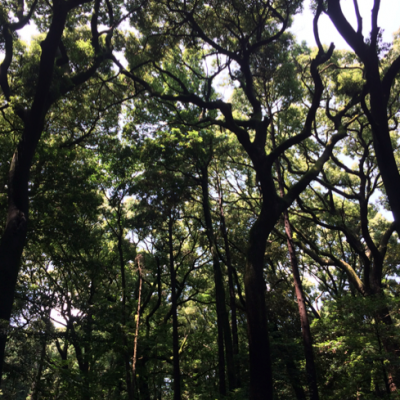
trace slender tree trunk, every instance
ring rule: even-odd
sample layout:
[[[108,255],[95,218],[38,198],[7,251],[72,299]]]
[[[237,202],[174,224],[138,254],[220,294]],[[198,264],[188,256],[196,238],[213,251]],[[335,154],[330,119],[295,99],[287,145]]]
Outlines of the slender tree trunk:
[[[288,378],[295,394],[297,400],[306,400],[306,395],[300,380],[300,371],[298,371],[297,367],[292,355],[289,352],[285,346],[279,345],[278,347],[280,352],[284,353],[284,356]]]
[[[141,255],[136,256],[137,267],[138,265],[139,281],[138,304],[136,318],[136,326],[134,343],[134,347],[132,365],[132,378],[133,376],[132,383],[133,387],[132,390],[133,394],[135,393],[136,375],[137,352],[138,344],[138,340],[140,321],[141,298],[142,296],[142,268],[143,256]]]
[[[128,348],[128,344],[125,332],[123,332],[123,338],[124,354],[125,377],[125,382],[127,390],[128,398],[129,400],[133,400],[134,398],[134,393],[132,390],[133,387],[132,382],[130,371],[130,362],[129,355],[127,350]]]
[[[31,400],[38,400],[41,388],[41,381],[43,370],[44,365],[44,361],[46,354],[47,341],[49,324],[46,320],[46,330],[43,336],[41,346],[41,352],[40,357],[39,364],[33,387],[31,398]]]
[[[391,385],[392,381],[391,377],[388,377],[388,374],[382,357],[381,361],[382,375],[385,385],[387,395],[391,393]],[[382,354],[382,343],[379,332],[378,325],[379,324],[375,324],[374,326],[378,344],[379,353]]]
[[[298,266],[297,257],[295,253],[290,223],[288,213],[286,210],[284,216],[285,229],[287,237],[287,242],[293,276],[295,289],[299,311],[303,340],[306,362],[306,370],[307,378],[310,394],[310,400],[319,400],[317,381],[317,377],[312,344],[312,338],[307,313],[301,280]]]
[[[291,384],[297,400],[306,400],[306,395],[303,387],[300,380],[296,378],[296,374],[297,376],[299,375],[299,371],[297,369],[295,362],[291,359],[286,361],[286,367],[289,378],[289,380]]]
[[[177,308],[176,285],[176,273],[174,264],[173,243],[173,220],[172,209],[171,214],[169,218],[168,224],[169,242],[169,258],[170,264],[171,286],[171,299],[172,307],[173,329],[173,370],[174,392],[174,400],[181,400],[181,378],[179,356],[179,344],[178,325]]]
[[[240,378],[239,350],[238,332],[237,329],[237,318],[236,301],[235,290],[233,280],[233,268],[232,264],[229,244],[224,211],[223,204],[223,198],[222,189],[218,178],[219,205],[220,217],[220,227],[224,242],[225,254],[228,272],[228,278],[229,292],[231,313],[231,320],[233,343],[233,349],[236,378],[237,387],[241,387]]]
[[[82,330],[84,334],[83,341],[81,335],[77,334],[75,323],[76,319],[72,315],[71,308],[71,302],[68,302],[68,315],[67,328],[70,332],[70,339],[75,351],[76,360],[78,364],[82,385],[80,393],[82,400],[89,400],[92,398],[90,384],[90,365],[91,343],[91,337],[92,329],[91,320],[92,316],[90,312],[88,314],[85,321],[78,327],[82,328],[78,332]]]
[[[83,395],[83,400],[91,400],[92,398],[91,392],[92,358],[92,342],[93,324],[92,326],[93,318],[92,307],[89,307],[88,315],[87,316],[86,323],[84,327],[85,338],[84,351],[84,357],[85,371],[84,378],[85,392]],[[92,279],[91,291],[92,291],[91,297],[89,301],[89,305],[93,305],[91,300],[94,293],[94,283]]]
[[[213,228],[209,201],[208,182],[208,171],[207,166],[201,169],[202,178],[201,179],[203,202],[203,209],[206,225],[207,235],[211,249],[212,254],[214,275],[216,297],[217,317],[219,353],[220,362],[223,358],[224,346],[225,343],[225,352],[228,376],[228,382],[229,390],[235,389],[237,385],[235,375],[233,349],[230,325],[225,303],[225,292],[222,273],[220,266],[218,253],[217,252]],[[220,381],[225,375],[225,367],[223,370],[219,365]],[[220,388],[225,390],[220,382]],[[223,342],[220,337],[220,336],[223,336]]]
[[[294,282],[295,290],[299,312],[304,349],[306,361],[306,373],[310,396],[310,400],[319,400],[319,396],[317,382],[317,377],[312,344],[312,339],[303,290],[299,270],[297,257],[295,251],[288,211],[286,209],[283,214],[285,230],[287,238],[287,243],[290,260]],[[279,187],[281,197],[284,198],[284,184],[279,161],[275,162],[276,167]],[[275,148],[275,132],[274,125],[272,122],[271,126],[273,147]],[[273,113],[269,110],[271,117]]]
[[[117,244],[120,264],[120,268],[122,292],[122,297],[121,301],[122,309],[121,321],[122,329],[121,333],[122,335],[122,341],[124,352],[125,380],[126,388],[128,396],[128,400],[134,400],[134,395],[130,364],[130,358],[128,348],[129,348],[128,344],[126,328],[126,322],[127,318],[126,313],[126,300],[127,294],[126,281],[125,266],[125,262],[122,245],[123,235],[123,229],[121,225],[121,210],[118,210],[118,221],[117,219],[118,229],[117,237],[118,245]]]

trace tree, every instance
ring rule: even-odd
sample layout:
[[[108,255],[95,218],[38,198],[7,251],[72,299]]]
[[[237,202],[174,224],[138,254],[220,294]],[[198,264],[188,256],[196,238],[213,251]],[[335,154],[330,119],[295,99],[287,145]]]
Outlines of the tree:
[[[92,3],[87,1],[72,0],[67,2],[57,1],[51,6],[38,7],[38,1],[31,2],[28,13],[24,13],[24,2],[10,2],[3,6],[0,12],[1,32],[1,39],[4,44],[5,55],[0,72],[0,84],[3,94],[3,102],[2,111],[8,112],[10,117],[9,129],[16,129],[19,139],[11,161],[8,177],[8,208],[5,228],[2,235],[0,245],[0,265],[2,277],[0,291],[0,319],[2,323],[2,331],[0,337],[0,364],[3,365],[7,326],[10,318],[22,252],[25,244],[29,214],[29,194],[30,170],[48,118],[57,103],[71,92],[91,79],[111,53],[111,40],[114,29],[113,11],[110,4],[103,17],[99,17],[100,2],[93,2],[93,13],[91,19],[91,33],[84,29],[78,30],[69,35],[65,32],[67,26],[75,26],[80,18],[84,18],[86,5]],[[31,70],[28,76],[22,75],[21,81],[16,64],[24,55],[17,41],[16,32],[32,20],[39,23],[39,29],[45,32],[44,38],[28,63]],[[100,35],[97,28],[101,22],[111,26],[104,44],[100,44]],[[79,48],[79,43],[85,43],[84,49]],[[85,46],[88,51],[92,47],[94,51],[85,53]],[[15,74],[18,79],[12,79]],[[78,39],[82,42],[73,42]]]
[[[326,53],[320,44],[318,53],[311,63],[311,74],[315,90],[310,95],[310,106],[305,122],[299,132],[294,132],[293,136],[284,141],[274,150],[265,148],[268,144],[267,135],[270,118],[263,115],[263,106],[262,97],[258,88],[258,63],[270,60],[270,68],[262,73],[269,80],[273,79],[274,63],[271,53],[275,47],[278,53],[285,49],[290,40],[284,33],[291,17],[299,7],[299,2],[264,4],[256,3],[248,8],[239,4],[218,2],[212,8],[186,4],[182,5],[170,3],[158,5],[163,7],[164,15],[169,16],[167,25],[175,41],[181,38],[183,43],[197,47],[201,42],[212,49],[218,60],[225,59],[225,65],[218,61],[216,70],[210,76],[194,68],[194,76],[204,82],[204,92],[193,92],[185,79],[167,70],[154,58],[153,64],[157,73],[163,74],[171,83],[167,94],[161,93],[160,88],[147,82],[138,74],[134,72],[138,62],[151,57],[146,51],[145,44],[147,40],[154,40],[153,31],[144,40],[144,55],[132,57],[128,54],[134,49],[128,49],[127,57],[131,64],[131,71],[127,70],[114,58],[121,71],[135,82],[143,86],[153,97],[157,97],[165,101],[191,103],[206,111],[218,110],[223,118],[217,119],[211,115],[204,115],[198,125],[217,125],[234,133],[251,160],[257,174],[263,197],[262,209],[250,232],[247,250],[247,263],[245,281],[250,353],[251,381],[251,398],[256,399],[262,396],[272,397],[273,388],[269,346],[265,300],[265,286],[263,274],[264,264],[264,255],[267,239],[281,215],[285,211],[311,180],[317,176],[336,143],[347,134],[342,130],[325,143],[325,149],[311,170],[294,185],[283,198],[279,198],[273,179],[273,168],[275,161],[293,146],[300,143],[312,135],[313,122],[320,103],[323,90],[323,84],[317,68],[331,57],[333,45]],[[220,100],[211,100],[211,89],[213,80],[223,69],[229,69],[231,79],[240,86],[249,108],[246,118],[242,119],[235,118],[231,104]],[[230,34],[222,37],[222,41],[215,40],[215,29],[221,29],[228,23]],[[323,7],[319,7],[314,23],[315,27]],[[190,65],[183,63],[183,67],[191,71]],[[136,53],[141,51],[139,44],[135,44],[138,49]],[[219,14],[214,13],[213,9],[219,9]],[[315,34],[318,39],[317,28]]]
[[[28,48],[12,34],[12,61],[5,70],[11,93],[0,110],[0,183],[10,189],[9,166],[16,148],[26,154],[34,103],[39,95],[39,77],[48,83],[30,162],[23,160],[29,217],[9,324],[2,392],[5,397],[27,399],[126,399],[275,398],[280,399],[395,398],[398,385],[398,272],[399,248],[396,226],[380,214],[387,200],[375,152],[374,135],[368,114],[374,108],[367,92],[364,66],[353,52],[335,51],[321,46],[318,35],[318,17],[329,10],[329,2],[315,2],[314,27],[317,49],[307,48],[286,31],[302,1],[241,2],[217,0],[210,3],[170,1],[135,3],[92,0],[62,11],[68,3],[32,3],[31,17],[41,33]],[[398,106],[395,77],[387,107],[389,126],[394,125]],[[60,34],[52,66],[42,59],[48,52],[52,28]],[[382,71],[391,68],[397,47],[379,54]],[[6,3],[7,30],[20,20],[12,1]],[[0,187],[0,214],[7,220],[9,194]],[[116,27],[127,18],[134,28],[122,34]],[[53,71],[49,84],[43,77],[42,62]],[[53,27],[56,13],[64,14],[65,26]],[[229,95],[221,93],[222,81],[228,82]],[[9,30],[1,36],[6,47]],[[129,64],[122,61],[122,49]]]
[[[362,31],[363,27],[363,21],[359,11],[357,1],[354,2],[354,8],[357,18],[357,31],[353,28],[342,13],[339,0],[329,0],[325,11],[338,31],[353,50],[362,64],[364,81],[360,93],[362,97],[361,105],[371,127],[376,158],[396,225],[396,230],[400,234],[399,222],[400,218],[400,200],[396,188],[400,183],[400,174],[396,163],[391,136],[393,130],[390,126],[390,121],[394,116],[395,111],[394,96],[397,91],[395,81],[400,69],[400,57],[395,46],[388,54],[384,56],[385,49],[381,39],[381,29],[378,25],[378,17],[380,5],[380,0],[375,0],[371,13],[372,25],[369,39],[364,39]],[[323,8],[322,0],[317,3]],[[382,56],[384,61],[382,66]]]

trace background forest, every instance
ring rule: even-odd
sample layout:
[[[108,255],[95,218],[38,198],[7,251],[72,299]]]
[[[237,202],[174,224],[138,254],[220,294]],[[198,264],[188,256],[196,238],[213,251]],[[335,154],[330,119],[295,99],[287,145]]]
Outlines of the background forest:
[[[0,399],[60,399],[103,400],[288,399],[400,399],[400,288],[400,176],[399,172],[400,32],[385,44],[378,22],[380,0],[373,1],[370,33],[363,35],[363,18],[354,0],[355,27],[348,22],[338,0],[313,0],[315,48],[299,43],[288,29],[303,6],[302,0],[26,0],[3,0],[0,5],[0,236]],[[325,13],[351,48],[345,51],[321,45],[318,20]],[[40,32],[27,44],[20,38],[22,30],[31,23]]]

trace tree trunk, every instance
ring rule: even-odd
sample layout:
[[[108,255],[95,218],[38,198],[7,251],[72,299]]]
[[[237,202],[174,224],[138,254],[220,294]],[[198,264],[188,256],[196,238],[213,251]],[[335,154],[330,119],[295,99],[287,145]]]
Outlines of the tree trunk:
[[[249,352],[250,364],[250,400],[273,400],[273,386],[268,327],[267,312],[265,296],[266,290],[266,286],[263,275],[264,267],[264,257],[267,239],[269,231],[267,224],[267,219],[268,212],[264,204],[257,220],[251,228],[247,256],[245,279],[246,307],[248,324]]]
[[[375,312],[374,318],[378,324],[376,325],[378,341],[381,341],[385,351],[393,356],[394,360],[398,360],[400,355],[400,347],[398,342],[390,332],[386,332],[382,335],[379,335],[378,328],[380,323],[385,325],[387,330],[393,329],[393,321],[390,315],[389,310],[385,303],[384,299],[385,295],[382,289],[382,275],[384,258],[379,256],[380,257],[375,257],[372,269],[367,277],[368,281],[369,294],[375,297],[379,301],[383,302]],[[391,363],[386,366],[387,376],[387,386],[390,392],[396,392],[400,386],[400,377],[399,368]]]
[[[371,113],[368,120],[371,124],[373,136],[373,143],[378,165],[388,198],[389,204],[396,223],[396,230],[400,237],[400,197],[397,188],[400,188],[400,176],[395,158],[389,130],[387,115],[387,100],[383,98],[382,93],[380,78],[373,79],[372,75],[369,78]],[[367,74],[367,80],[369,75],[373,74]]]
[[[293,241],[292,231],[290,224],[287,208],[283,213],[283,216],[288,249],[292,271],[294,282],[296,296],[298,305],[304,349],[306,361],[306,373],[310,396],[310,400],[319,400],[319,396],[317,382],[317,378],[312,345],[312,338],[307,313],[300,275],[298,266],[298,262]],[[278,159],[275,164],[277,172],[278,183],[281,197],[283,198],[285,194],[283,177],[281,171],[281,167]],[[272,122],[271,126],[273,147],[275,148],[275,134],[274,125]],[[270,111],[270,115],[272,115],[271,109]]]
[[[312,338],[305,303],[300,275],[298,266],[297,257],[295,253],[290,223],[288,213],[286,210],[284,216],[285,229],[287,237],[287,242],[290,259],[294,281],[295,290],[299,311],[303,340],[306,362],[306,370],[307,378],[310,394],[310,400],[319,400],[317,381],[317,377],[312,346]]]
[[[45,329],[46,329],[42,339],[41,348],[40,360],[39,361],[38,370],[34,381],[32,393],[31,398],[31,400],[38,400],[39,398],[41,387],[41,381],[46,353],[47,343],[49,325],[51,325],[46,320],[46,325]]]
[[[6,228],[1,239],[0,246],[0,348],[0,386],[1,382],[2,371],[5,355],[5,348],[7,337],[8,329],[14,297],[21,257],[25,242],[27,230],[28,201],[27,186],[27,181],[25,185],[26,193],[18,194],[15,200],[11,189],[20,180],[14,178],[14,170],[18,157],[18,151],[14,156],[11,167],[9,183],[9,208]]]
[[[173,222],[172,209],[171,214],[168,222],[169,244],[169,258],[170,264],[171,286],[171,299],[172,307],[173,329],[173,370],[174,392],[174,400],[181,400],[181,379],[179,357],[179,344],[178,327],[177,308],[176,285],[176,273],[174,264],[173,243],[173,233],[172,235]]]
[[[127,318],[126,313],[126,300],[127,294],[126,281],[125,266],[125,262],[122,245],[123,235],[123,229],[121,223],[121,211],[119,207],[118,212],[118,217],[117,221],[118,227],[118,232],[115,232],[117,237],[118,245],[117,245],[119,257],[120,267],[122,296],[121,301],[122,308],[121,323],[121,328],[122,342],[124,350],[124,354],[123,355],[124,359],[125,373],[125,380],[126,388],[128,396],[128,400],[134,400],[134,396],[133,385],[131,374],[129,349],[127,337],[126,326],[126,322]]]
[[[71,342],[74,348],[81,378],[82,385],[80,393],[82,400],[89,400],[92,398],[90,384],[90,372],[91,374],[90,365],[91,341],[91,333],[92,329],[91,322],[92,314],[88,313],[85,321],[79,326],[82,330],[84,334],[83,340],[75,328],[75,323],[76,319],[72,316],[70,302],[69,302],[67,327],[70,331],[71,337],[70,335]]]
[[[223,360],[224,345],[225,343],[225,352],[228,377],[228,382],[229,390],[231,391],[236,388],[237,384],[236,383],[234,367],[234,361],[232,341],[228,315],[226,310],[225,299],[225,292],[222,273],[220,266],[218,253],[216,247],[209,200],[208,183],[208,172],[207,167],[201,168],[201,179],[203,202],[202,200],[207,233],[212,255],[214,275],[216,299],[217,316],[218,336],[219,336],[218,343],[219,361]],[[220,380],[225,377],[225,369],[220,364],[219,369]],[[220,382],[221,395],[225,390]],[[223,336],[223,341],[221,340],[221,336]]]
[[[142,357],[138,360],[137,364],[138,376],[138,387],[140,395],[140,400],[149,400],[151,399],[149,386],[148,381],[148,373],[146,364],[148,360],[147,358],[143,357]]]
[[[377,332],[378,341],[381,342],[386,352],[394,356],[394,360],[398,360],[400,356],[400,351],[399,344],[395,341],[390,333],[381,335],[379,333],[377,329],[376,334]],[[387,386],[390,392],[396,392],[400,386],[400,377],[399,368],[391,363],[385,367],[387,374]],[[389,329],[393,329],[393,322],[387,307],[385,307],[376,312],[375,317],[378,323],[380,322],[387,326]],[[383,292],[377,295],[379,296],[383,296]]]
[[[133,394],[135,393],[136,375],[137,352],[138,344],[138,340],[140,321],[141,298],[142,296],[142,281],[143,283],[142,274],[142,268],[143,256],[139,254],[136,258],[138,268],[139,278],[139,283],[138,302],[136,318],[136,326],[134,344],[133,356],[132,365],[132,378],[133,376],[132,383],[133,387],[132,390]]]
[[[223,199],[222,188],[218,179],[219,204],[220,218],[220,228],[224,241],[225,254],[228,272],[228,279],[231,315],[232,334],[233,340],[233,349],[236,378],[237,387],[241,387],[240,380],[240,366],[238,356],[239,358],[239,346],[237,326],[236,300],[235,291],[233,280],[233,268],[231,260],[230,250],[223,206]]]
[[[292,386],[294,392],[297,400],[306,400],[306,395],[302,385],[300,378],[299,380],[300,372],[297,368],[292,356],[284,346],[279,346],[279,350],[284,353],[285,357],[285,362],[289,381]]]

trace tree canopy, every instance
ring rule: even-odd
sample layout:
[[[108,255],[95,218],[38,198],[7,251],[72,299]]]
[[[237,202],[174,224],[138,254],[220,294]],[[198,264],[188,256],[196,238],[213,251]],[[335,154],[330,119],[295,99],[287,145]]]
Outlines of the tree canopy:
[[[241,1],[231,0],[141,0],[6,0],[0,6],[0,216],[0,396],[9,399],[125,399],[129,400],[194,399],[398,399],[400,391],[399,271],[400,257],[400,200],[399,143],[400,33],[395,34],[391,43],[384,43],[378,21],[380,0],[374,0],[369,37],[363,37],[363,18],[355,1],[356,28],[344,17],[339,0],[313,0],[315,47],[300,42],[288,29],[304,5],[302,0]],[[321,45],[319,19],[325,13],[350,47],[349,51]],[[19,33],[30,23],[38,32],[27,45]]]

